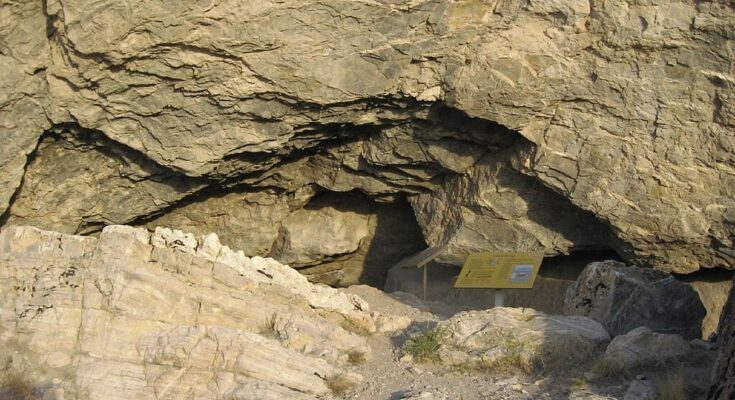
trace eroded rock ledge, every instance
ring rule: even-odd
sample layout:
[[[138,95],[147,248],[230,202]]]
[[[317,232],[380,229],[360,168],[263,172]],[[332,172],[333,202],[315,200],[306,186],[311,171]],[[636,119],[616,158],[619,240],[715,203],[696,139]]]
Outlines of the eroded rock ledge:
[[[73,0],[2,4],[4,27],[0,28],[0,118],[6,145],[0,148],[0,208],[3,223],[27,223],[72,233],[94,232],[109,224],[174,224],[198,232],[221,231],[224,242],[260,253],[264,250],[325,282],[348,284],[380,271],[363,273],[362,264],[385,265],[426,244],[450,246],[444,262],[456,262],[477,249],[543,249],[550,255],[588,248],[612,248],[632,263],[678,272],[733,265],[735,155],[732,49],[735,19],[729,2],[527,1],[310,1],[248,2],[207,0],[191,5],[150,1],[139,5]],[[402,247],[388,254],[374,252],[387,242],[400,242]],[[314,243],[328,238],[326,247]]]

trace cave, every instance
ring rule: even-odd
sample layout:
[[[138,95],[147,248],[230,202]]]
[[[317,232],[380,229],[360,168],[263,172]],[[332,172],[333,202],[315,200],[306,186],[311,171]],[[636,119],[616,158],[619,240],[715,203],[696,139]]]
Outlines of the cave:
[[[466,253],[482,250],[543,250],[550,254],[604,248],[620,242],[605,223],[513,166],[514,160],[534,147],[526,139],[498,124],[474,118],[435,103],[423,118],[361,130],[352,125],[330,128],[315,137],[322,145],[291,151],[284,159],[280,153],[227,158],[210,177],[193,177],[164,166],[128,146],[113,141],[102,131],[86,129],[76,124],[59,124],[46,132],[31,155],[22,182],[4,216],[4,224],[26,224],[68,233],[96,235],[106,225],[123,224],[148,227],[165,226],[201,235],[215,231],[226,245],[253,255],[268,255],[301,271],[313,281],[339,286],[363,283],[383,287],[390,266],[431,244],[448,244],[448,252],[441,257],[445,264],[461,265]],[[241,169],[244,159],[249,167]]]
[[[4,1],[0,34],[0,133],[0,398],[19,388],[40,398],[325,398],[388,399],[511,397],[579,398],[592,393],[619,399],[638,390],[706,397],[709,370],[716,376],[709,398],[733,396],[733,294],[725,307],[735,262],[735,116],[732,67],[733,7],[723,2],[462,0],[372,1],[261,1],[203,0],[195,2]],[[482,252],[543,252],[545,258],[534,290],[507,291],[505,307],[495,307],[491,291],[451,288],[458,270],[468,256]],[[397,263],[424,248],[445,249],[428,267],[429,299],[419,297],[420,270],[395,268]],[[633,353],[632,375],[606,376]],[[607,354],[649,340],[624,356]]]

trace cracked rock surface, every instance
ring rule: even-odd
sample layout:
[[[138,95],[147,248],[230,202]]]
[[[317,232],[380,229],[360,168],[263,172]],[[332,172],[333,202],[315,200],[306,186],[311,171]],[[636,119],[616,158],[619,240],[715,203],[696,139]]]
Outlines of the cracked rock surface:
[[[253,237],[252,248],[292,262],[325,283],[348,284],[361,280],[360,265],[390,264],[426,245],[449,245],[444,261],[455,263],[470,251],[483,250],[543,250],[550,255],[582,249],[612,248],[632,263],[685,274],[706,267],[733,268],[735,162],[733,40],[735,36],[735,15],[728,1],[688,2],[574,0],[565,2],[506,0],[251,1],[205,0],[194,3],[60,0],[21,2],[0,0],[0,77],[0,129],[5,143],[0,149],[0,211],[2,224],[31,224],[70,233],[96,233],[109,224],[143,225],[185,220],[193,233],[223,232],[223,242],[241,247],[242,237]],[[409,236],[400,252],[376,257],[369,251],[377,239]],[[301,233],[303,221],[343,221],[356,228],[346,233],[320,226]],[[359,193],[360,200],[335,209],[345,192]],[[322,235],[335,244],[324,247],[309,243]],[[380,216],[392,212],[401,223],[380,222]],[[273,220],[266,227],[253,221]]]
[[[56,398],[105,399],[254,398],[313,399],[331,392],[329,381],[338,377],[358,384],[361,377],[344,369],[353,353],[369,359],[372,350],[364,338],[341,327],[356,326],[365,332],[388,332],[406,328],[410,318],[370,312],[368,304],[358,296],[308,282],[302,274],[269,258],[250,258],[221,245],[214,233],[201,238],[182,232],[159,228],[151,235],[146,229],[109,225],[98,238],[68,235],[26,227],[7,228],[0,235],[0,355],[3,372],[19,371],[38,393]]]

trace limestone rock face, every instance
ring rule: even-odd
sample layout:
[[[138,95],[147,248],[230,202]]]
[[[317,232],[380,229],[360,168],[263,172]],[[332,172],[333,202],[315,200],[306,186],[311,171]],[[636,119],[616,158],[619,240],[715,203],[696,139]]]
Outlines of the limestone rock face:
[[[589,357],[599,346],[610,340],[610,336],[601,324],[587,317],[551,315],[528,308],[509,308],[500,307],[482,311],[468,311],[457,314],[450,319],[439,324],[446,333],[440,351],[441,361],[447,364],[465,368],[491,369],[496,366],[501,367],[506,363],[511,363],[531,366],[539,364],[546,368],[552,368]]]
[[[410,320],[372,312],[361,298],[309,283],[303,275],[271,259],[249,258],[220,244],[214,233],[198,239],[181,231],[159,229],[152,235],[144,229],[109,225],[98,238],[68,235],[24,227],[6,227],[0,235],[0,357],[3,371],[16,371],[27,377],[39,395],[83,399],[124,399],[235,398],[239,399],[264,398],[310,399],[329,392],[327,380],[342,373],[351,352],[370,357],[370,348],[365,339],[340,327],[341,320],[370,332],[404,329]],[[360,377],[345,376],[353,381]]]
[[[691,287],[676,280],[672,275],[659,271],[626,266],[624,263],[608,260],[587,265],[575,283],[568,288],[564,304],[565,314],[588,316],[602,323],[613,336],[625,334],[643,325],[656,332],[678,334],[688,339],[700,338],[702,333],[702,324],[706,311],[696,292]]]
[[[677,272],[735,265],[732,238],[735,231],[735,154],[732,47],[735,18],[728,2],[602,0],[557,2],[413,0],[406,2],[204,0],[194,4],[160,1],[133,3],[48,0],[44,2],[2,2],[0,40],[0,132],[6,144],[0,150],[0,223],[29,223],[70,233],[98,232],[107,224],[145,225],[157,219],[186,220],[203,234],[214,223],[227,225],[233,238],[257,238],[248,244],[312,267],[325,280],[360,263],[372,241],[382,236],[369,222],[344,219],[353,209],[335,218],[355,226],[349,238],[336,229],[291,232],[308,214],[332,217],[331,211],[307,208],[314,196],[356,191],[387,207],[410,203],[427,245],[449,245],[445,261],[454,263],[474,250],[544,249],[549,255],[589,248],[613,248],[631,262]],[[288,224],[253,234],[246,219],[272,217]],[[317,249],[309,241],[321,236],[341,245]],[[406,254],[392,254],[387,265]]]
[[[0,164],[2,168],[0,175],[0,213],[5,211],[11,203],[13,195],[21,183],[28,157],[34,150],[43,131],[52,126],[45,112],[48,93],[46,77],[47,68],[50,64],[50,47],[47,40],[48,19],[44,13],[44,4],[39,2],[16,2],[3,0],[0,4],[0,17],[4,21],[0,29],[0,130],[4,143],[0,151]]]

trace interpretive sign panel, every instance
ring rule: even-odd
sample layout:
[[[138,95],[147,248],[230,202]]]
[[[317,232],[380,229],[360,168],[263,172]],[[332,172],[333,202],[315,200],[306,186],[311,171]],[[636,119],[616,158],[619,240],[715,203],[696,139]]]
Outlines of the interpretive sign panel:
[[[532,288],[543,258],[544,252],[510,253],[502,253],[484,252],[470,255],[466,260],[454,286],[456,288]]]

